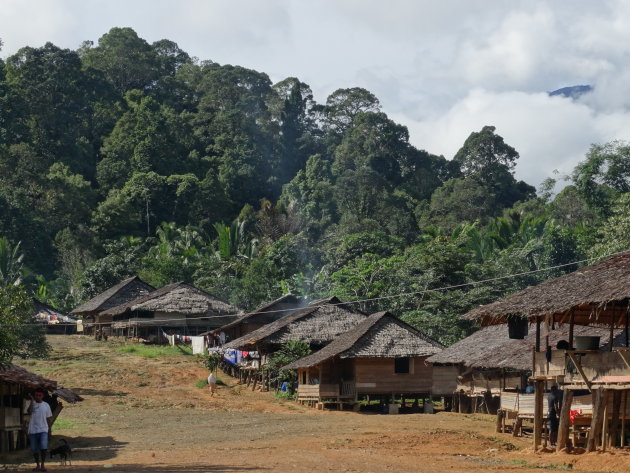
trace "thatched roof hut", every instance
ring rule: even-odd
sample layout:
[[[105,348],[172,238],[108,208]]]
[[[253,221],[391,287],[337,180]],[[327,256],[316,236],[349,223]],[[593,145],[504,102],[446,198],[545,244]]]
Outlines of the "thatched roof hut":
[[[46,326],[49,333],[63,333],[70,334],[76,332],[77,318],[65,314],[57,310],[51,306],[36,299],[33,299],[36,320]]]
[[[6,384],[20,386],[28,390],[42,390],[50,392],[52,394],[56,394],[61,398],[72,403],[82,401],[83,398],[69,389],[59,387],[56,381],[48,379],[27,370],[19,366],[12,364],[0,366],[0,384]]]
[[[158,289],[103,312],[101,316],[111,318],[113,334],[122,336],[142,338],[146,340],[155,341],[161,341],[160,328],[165,327],[180,333],[175,333],[181,335],[197,335],[201,332],[218,327],[235,320],[241,312],[238,308],[208,293],[182,281]]]
[[[630,308],[630,252],[624,252],[557,278],[545,281],[535,286],[527,288],[501,300],[476,308],[464,315],[465,319],[480,321],[482,325],[505,323],[510,318],[527,318],[532,321],[538,317],[554,316],[556,321],[565,322],[572,314],[574,323],[584,325],[594,324],[609,325],[613,322],[618,327],[623,327]]]
[[[23,403],[27,395],[37,390],[49,393],[45,400],[49,403],[52,410],[52,421],[53,424],[64,405],[58,401],[57,397],[71,403],[84,400],[79,395],[70,390],[59,387],[55,381],[45,378],[16,365],[10,364],[0,364],[0,453],[26,447],[26,433],[22,428],[26,420]]]
[[[334,297],[321,301],[317,301],[306,307],[266,325],[244,336],[225,344],[226,348],[247,350],[256,349],[262,345],[279,345],[291,340],[301,340],[314,346],[322,346],[330,342],[342,334],[352,329],[365,320],[366,315],[348,304],[344,304],[338,298]]]
[[[281,297],[263,305],[237,319],[229,324],[214,330],[208,333],[215,333],[243,323],[265,325],[293,312],[302,305],[302,301],[296,296],[292,294],[286,294]]]
[[[200,335],[211,335],[217,337],[222,333],[230,339],[235,339],[240,337],[274,321],[291,314],[304,306],[305,304],[304,300],[292,294],[286,294],[281,297],[265,304],[227,324]]]
[[[287,365],[282,369],[294,369],[311,367],[335,357],[344,358],[392,358],[430,356],[443,350],[443,345],[403,322],[388,312],[380,312],[371,315],[365,319],[354,328],[339,336],[325,347],[318,351]]]
[[[495,325],[482,328],[466,338],[448,347],[427,359],[427,363],[446,365],[461,365],[466,368],[485,369],[507,369],[525,371],[532,371],[532,351],[536,345],[534,324],[530,324],[529,333],[524,339],[509,339],[508,334],[508,328],[504,325]],[[600,336],[600,348],[603,349],[609,345],[610,335],[610,330],[606,328],[579,326],[575,328],[575,336]],[[565,325],[549,332],[550,345],[554,346],[561,340],[568,340],[569,332],[569,327]],[[617,346],[623,346],[623,331],[618,329],[614,333],[615,339],[613,343]]]
[[[71,311],[70,314],[85,315],[92,315],[97,314],[139,297],[155,290],[154,287],[146,283],[136,276],[124,280],[103,292]]]
[[[432,381],[432,367],[425,363],[426,357],[442,350],[443,346],[387,312],[379,312],[371,315],[318,351],[287,365],[283,369],[295,369],[298,373],[298,401],[312,403],[314,402],[342,404],[348,402],[355,405],[359,397],[378,395],[389,397],[393,394],[410,394],[418,396],[430,393]]]
[[[104,315],[113,315],[115,319],[124,314],[134,311],[172,313],[191,315],[201,315],[209,313],[235,317],[242,311],[234,306],[189,284],[182,282],[178,282],[173,284],[167,285],[120,305],[103,312]]]

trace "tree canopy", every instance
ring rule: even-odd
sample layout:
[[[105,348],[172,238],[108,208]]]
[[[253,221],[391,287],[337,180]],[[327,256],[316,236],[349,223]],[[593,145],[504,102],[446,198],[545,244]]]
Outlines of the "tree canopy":
[[[71,308],[126,277],[137,274],[156,286],[184,280],[248,310],[286,292],[315,297],[337,295],[346,301],[360,300],[364,310],[389,310],[448,344],[467,334],[471,328],[458,319],[463,312],[551,276],[559,271],[540,272],[488,286],[464,286],[471,282],[512,273],[522,273],[624,249],[630,169],[627,142],[595,144],[572,175],[572,183],[554,197],[549,185],[539,198],[534,187],[514,177],[520,153],[489,125],[471,133],[451,160],[412,145],[407,128],[387,115],[374,93],[359,87],[339,88],[318,104],[309,85],[292,76],[274,84],[266,72],[193,58],[168,38],[149,43],[130,28],[113,28],[94,43],[86,42],[76,51],[55,46],[25,47],[0,63],[0,275],[4,296],[22,308],[10,316],[19,321],[28,306],[19,284],[29,294],[44,286],[51,302],[61,309]],[[442,293],[441,286],[462,286]]]

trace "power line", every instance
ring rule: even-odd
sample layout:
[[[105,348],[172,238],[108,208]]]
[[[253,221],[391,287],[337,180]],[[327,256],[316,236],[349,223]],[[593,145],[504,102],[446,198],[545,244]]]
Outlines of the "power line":
[[[348,305],[394,299],[400,297],[405,297],[435,292],[439,292],[471,286],[485,284],[511,278],[523,276],[566,267],[603,259],[619,255],[627,252],[630,250],[624,250],[619,252],[608,254],[603,256],[588,258],[572,262],[539,269],[510,274],[476,281],[440,287],[376,297],[336,303],[329,303],[317,305],[310,305],[298,310],[327,306]],[[255,313],[259,314],[289,312],[295,312],[297,309],[278,309],[280,310],[257,311],[253,311],[246,314],[232,313],[234,314],[212,315],[207,315],[195,317],[186,317],[186,320],[196,320],[222,318],[236,316],[242,316]],[[77,324],[59,324],[47,325],[40,323],[26,323],[18,326],[34,326],[38,325],[51,326],[73,326]],[[160,322],[166,322],[181,321],[183,318],[174,318],[170,319],[161,319]],[[92,326],[105,325],[109,325],[113,322],[90,323],[88,324]],[[0,326],[11,326],[15,324],[0,324]],[[130,322],[137,319],[128,318],[130,319],[123,319]]]

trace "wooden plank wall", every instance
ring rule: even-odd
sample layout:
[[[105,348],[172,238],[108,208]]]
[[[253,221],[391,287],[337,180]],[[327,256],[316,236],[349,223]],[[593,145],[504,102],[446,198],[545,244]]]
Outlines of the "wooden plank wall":
[[[457,390],[457,379],[460,370],[459,366],[435,366],[434,364],[432,371],[432,394],[437,395],[443,395],[450,396]]]
[[[355,359],[357,391],[359,394],[420,393],[430,393],[432,386],[432,366],[425,363],[426,357],[417,357],[410,360],[410,374],[394,374],[394,358],[359,358]]]

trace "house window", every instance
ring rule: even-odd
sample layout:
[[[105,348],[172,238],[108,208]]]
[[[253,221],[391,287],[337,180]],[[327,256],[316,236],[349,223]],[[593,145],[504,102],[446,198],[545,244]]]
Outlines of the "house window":
[[[405,357],[401,358],[395,358],[394,363],[395,361],[395,368],[394,372],[397,374],[407,374],[410,372],[409,369],[410,365],[408,357]]]

